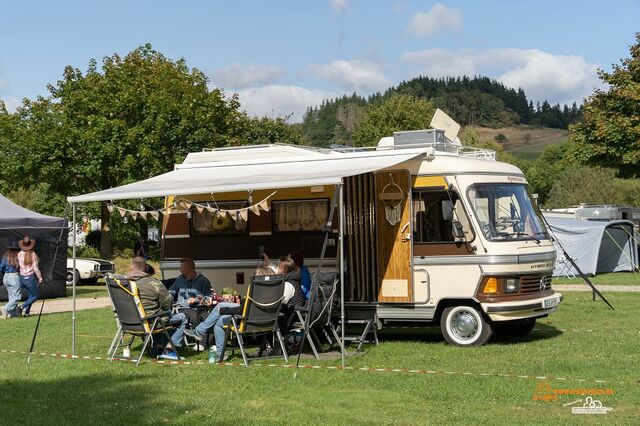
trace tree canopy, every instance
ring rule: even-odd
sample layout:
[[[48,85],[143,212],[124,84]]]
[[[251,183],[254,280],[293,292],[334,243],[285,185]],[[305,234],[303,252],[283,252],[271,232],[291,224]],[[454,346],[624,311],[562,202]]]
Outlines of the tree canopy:
[[[353,135],[356,146],[371,146],[376,145],[381,137],[390,136],[396,131],[427,129],[434,113],[435,109],[428,100],[416,98],[408,95],[394,95],[380,102],[369,105],[361,121],[358,125]]]
[[[116,54],[104,58],[99,66],[96,60],[91,60],[86,73],[68,65],[64,70],[62,79],[48,86],[49,96],[24,101],[13,115],[0,104],[0,149],[11,168],[2,171],[3,191],[19,190],[23,187],[37,195],[44,189],[64,196],[101,190],[143,179],[169,171],[189,153],[205,148],[250,143],[296,142],[301,138],[296,129],[288,126],[285,119],[251,118],[241,111],[237,96],[226,97],[219,89],[209,89],[207,77],[199,70],[188,67],[183,59],[171,60],[147,44],[122,57]],[[108,234],[109,214],[103,204],[102,211],[103,234]],[[103,256],[110,255],[110,241],[103,237]],[[9,179],[12,174],[20,179]]]
[[[622,177],[640,176],[640,31],[636,36],[636,43],[630,47],[630,57],[621,60],[620,64],[615,64],[611,73],[599,70],[600,77],[607,86],[607,90],[598,90],[585,102],[582,122],[571,127],[573,134],[571,138],[576,144],[576,156],[582,162],[616,169]]]

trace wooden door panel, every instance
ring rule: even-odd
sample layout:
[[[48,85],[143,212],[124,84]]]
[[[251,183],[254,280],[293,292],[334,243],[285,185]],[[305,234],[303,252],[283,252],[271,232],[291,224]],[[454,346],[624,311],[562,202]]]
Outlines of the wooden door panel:
[[[411,239],[404,238],[408,233],[409,237],[412,231],[410,210],[411,196],[410,174],[405,170],[376,172],[375,178],[377,222],[378,271],[379,283],[378,302],[408,303],[413,301],[413,289],[411,265],[412,247]],[[387,210],[385,206],[389,207],[398,206],[396,210],[391,208]]]

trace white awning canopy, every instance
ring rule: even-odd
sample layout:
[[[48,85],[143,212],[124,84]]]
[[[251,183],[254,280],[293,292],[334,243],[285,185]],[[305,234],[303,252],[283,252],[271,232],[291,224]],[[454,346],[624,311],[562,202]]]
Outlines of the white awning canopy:
[[[106,190],[76,196],[68,197],[68,201],[72,203],[128,199],[209,193],[220,193],[237,191],[301,187],[339,184],[342,178],[388,168],[425,154],[427,149],[404,149],[400,150],[357,152],[325,152],[311,151],[307,154],[256,159],[244,159],[240,161],[187,162],[176,166],[173,171],[141,181]]]

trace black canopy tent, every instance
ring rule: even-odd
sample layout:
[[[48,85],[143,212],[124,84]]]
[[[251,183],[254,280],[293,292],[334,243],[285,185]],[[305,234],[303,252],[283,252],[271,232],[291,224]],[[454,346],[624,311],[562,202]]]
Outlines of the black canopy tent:
[[[26,235],[36,240],[35,251],[40,260],[39,265],[44,281],[39,288],[39,298],[51,298],[62,297],[66,295],[66,269],[68,225],[66,219],[39,214],[17,205],[0,194],[0,254],[4,253],[9,245],[16,242]],[[0,300],[7,300],[7,292],[0,280]]]

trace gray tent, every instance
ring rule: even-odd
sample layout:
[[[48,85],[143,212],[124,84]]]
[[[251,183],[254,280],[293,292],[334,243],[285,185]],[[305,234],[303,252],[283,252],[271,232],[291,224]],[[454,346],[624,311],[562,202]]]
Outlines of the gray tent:
[[[637,240],[633,222],[624,220],[608,221],[590,221],[549,217],[545,216],[553,233],[573,260],[584,273],[590,275],[607,272],[634,271],[638,269],[638,263]],[[578,273],[566,259],[560,248],[556,245],[558,259],[553,274],[555,276],[572,276]]]
[[[44,282],[39,286],[40,298],[50,298],[66,296],[66,269],[68,225],[66,219],[43,215],[18,206],[0,194],[0,256],[4,253],[9,245],[27,235],[36,240],[35,251],[40,260],[40,269],[43,275]],[[0,300],[7,300],[7,293],[0,279]]]

